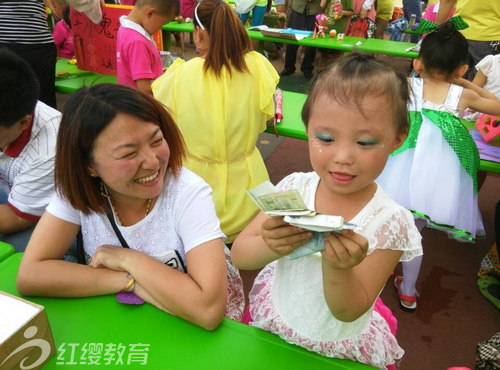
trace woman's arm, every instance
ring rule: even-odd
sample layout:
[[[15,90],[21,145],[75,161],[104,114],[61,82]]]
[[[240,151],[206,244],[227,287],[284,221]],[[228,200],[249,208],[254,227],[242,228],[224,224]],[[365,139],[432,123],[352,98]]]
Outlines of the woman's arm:
[[[137,283],[136,294],[160,308],[208,330],[213,330],[219,325],[224,316],[227,300],[227,268],[222,239],[214,239],[190,250],[186,256],[188,273],[184,273],[170,267],[141,252],[129,249],[104,246],[97,250],[92,259],[92,266],[98,269],[103,266],[116,270],[128,271]],[[141,294],[143,288],[146,294]]]
[[[29,295],[59,297],[77,297],[92,296],[116,293],[125,287],[127,283],[126,273],[113,271],[106,268],[94,269],[88,266],[61,260],[75,239],[80,226],[60,219],[46,211],[35,228],[22,259],[17,279],[17,287],[19,292],[24,295]]]
[[[326,302],[332,313],[339,321],[352,322],[367,312],[382,289],[401,256],[403,252],[392,250],[378,250],[366,257],[368,242],[364,237],[349,230],[344,230],[342,234],[326,236],[325,249],[322,253],[323,285]]]
[[[283,220],[283,217],[276,218],[272,218],[261,211],[256,218],[240,233],[233,244],[231,252],[231,257],[232,261],[237,268],[244,270],[253,270],[258,269],[279,258],[290,253],[295,249],[309,241],[312,237],[312,233],[297,227],[291,226]]]

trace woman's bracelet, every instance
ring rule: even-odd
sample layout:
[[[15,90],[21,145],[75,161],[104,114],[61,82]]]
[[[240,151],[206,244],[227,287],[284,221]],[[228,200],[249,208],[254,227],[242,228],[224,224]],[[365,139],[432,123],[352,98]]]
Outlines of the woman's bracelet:
[[[130,276],[129,272],[127,275],[127,279],[129,279],[128,283],[126,285],[123,289],[122,292],[132,292],[135,290],[135,286],[136,282],[134,278]]]

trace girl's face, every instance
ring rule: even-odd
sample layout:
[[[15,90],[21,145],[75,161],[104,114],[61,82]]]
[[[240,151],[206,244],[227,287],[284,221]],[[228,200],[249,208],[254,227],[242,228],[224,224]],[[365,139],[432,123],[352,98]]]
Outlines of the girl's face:
[[[384,98],[371,95],[366,96],[362,104],[364,115],[355,107],[344,107],[324,93],[317,98],[312,108],[307,131],[309,143],[310,158],[312,166],[321,179],[321,184],[334,194],[349,195],[360,195],[370,191],[370,186],[382,171],[390,154],[403,144],[406,135],[397,134],[393,112]]]
[[[93,162],[89,169],[91,173],[96,173],[106,185],[113,201],[117,202],[121,200],[146,199],[157,197],[163,189],[170,153],[168,145],[159,126],[153,123],[143,121],[135,117],[120,113],[115,118],[100,134],[95,140],[93,154]]]

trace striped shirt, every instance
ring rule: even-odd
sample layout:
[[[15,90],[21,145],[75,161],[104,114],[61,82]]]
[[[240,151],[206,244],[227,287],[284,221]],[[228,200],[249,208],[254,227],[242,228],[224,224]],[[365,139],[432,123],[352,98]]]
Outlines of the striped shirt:
[[[48,27],[45,15],[45,9],[44,2],[35,0],[11,1],[0,0],[0,43],[35,44],[53,43],[52,35]]]
[[[39,101],[36,107],[29,137],[19,139],[22,143],[12,143],[4,152],[0,152],[0,187],[8,196],[8,204],[19,217],[33,221],[37,221],[45,210],[54,193],[54,166],[57,134],[61,117],[61,113]]]

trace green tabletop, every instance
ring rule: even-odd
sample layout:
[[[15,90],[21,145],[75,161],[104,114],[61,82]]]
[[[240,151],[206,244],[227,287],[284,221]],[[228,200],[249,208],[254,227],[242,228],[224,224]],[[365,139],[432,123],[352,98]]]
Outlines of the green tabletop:
[[[15,253],[15,251],[14,247],[9,244],[5,243],[0,241],[0,262],[4,260],[10,256]]]
[[[56,80],[55,85],[58,92],[71,94],[75,91],[84,86],[90,86],[98,84],[107,83],[117,83],[117,77],[112,75],[98,74],[92,72],[86,75],[69,78],[58,80]]]
[[[333,38],[328,35],[324,39],[321,37],[317,37],[313,41],[312,35],[305,38],[299,41],[286,39],[275,37],[264,36],[259,30],[253,30],[248,32],[250,38],[256,40],[300,45],[312,47],[334,49],[344,51],[351,51],[353,48],[358,47],[357,43],[362,43],[366,40],[364,38],[356,37],[351,37],[347,36],[341,41],[336,40],[336,38]]]
[[[418,53],[412,51],[407,53],[406,49],[415,46],[416,44],[395,41],[374,39],[366,39],[358,37],[353,37],[345,36],[344,40],[340,41],[327,35],[324,39],[322,37],[318,37],[314,40],[309,36],[299,41],[273,37],[264,36],[259,30],[248,31],[250,38],[259,41],[259,51],[262,52],[264,41],[293,44],[321,48],[340,50],[348,52],[356,48],[360,51],[370,53],[376,53],[401,57],[415,58],[418,57]],[[179,23],[175,21],[171,21],[163,26],[163,31],[167,31],[164,39],[165,45],[170,45],[170,32],[178,31],[179,32],[193,32],[194,26],[192,22],[187,22]]]
[[[306,134],[304,125],[301,118],[301,113],[302,107],[307,97],[306,94],[284,91],[282,91],[283,95],[283,118],[281,122],[276,124],[276,128],[279,135],[299,139],[306,140],[308,139]],[[272,126],[269,126],[266,130],[266,132],[275,134]]]
[[[163,31],[168,31],[175,32],[173,31],[180,32],[187,32],[192,33],[194,30],[194,23],[192,22],[184,22],[180,23],[174,20],[170,22],[163,25],[162,28]]]
[[[70,64],[68,59],[58,58],[56,64],[56,80],[59,80],[71,78],[87,75],[94,74],[94,71],[80,70],[76,64]]]
[[[365,40],[357,49],[361,52],[372,53],[376,53],[400,57],[405,57],[414,59],[418,57],[418,52],[412,51],[406,51],[406,49],[414,46],[417,44],[396,41],[377,39],[370,38]]]
[[[294,92],[283,91],[283,118],[281,122],[276,125],[276,129],[279,135],[298,139],[307,140],[306,130],[301,118],[302,107],[308,95]],[[483,171],[495,173],[500,173],[500,163],[481,159],[479,169]],[[470,129],[474,129],[475,127],[474,123],[462,120],[465,126]],[[273,126],[269,126],[265,132],[274,134]]]
[[[43,369],[61,369],[73,359],[77,366],[85,354],[82,347],[102,343],[104,347],[100,358],[103,365],[106,358],[104,354],[106,345],[110,344],[124,348],[123,365],[126,369],[128,359],[147,361],[144,368],[153,369],[263,369],[372,369],[365,365],[346,360],[330,359],[296,346],[287,343],[275,335],[225,318],[220,327],[212,332],[207,331],[174,316],[167,314],[148,304],[135,306],[118,303],[113,295],[98,297],[69,299],[65,298],[48,298],[22,297],[45,307],[58,351]],[[22,254],[18,253],[13,255],[0,264],[0,290],[20,297],[15,286],[16,277]],[[134,353],[131,345],[140,343],[148,352]],[[140,368],[139,363],[131,361],[132,368]],[[116,364],[117,355],[111,364]]]

